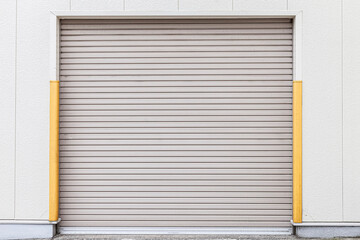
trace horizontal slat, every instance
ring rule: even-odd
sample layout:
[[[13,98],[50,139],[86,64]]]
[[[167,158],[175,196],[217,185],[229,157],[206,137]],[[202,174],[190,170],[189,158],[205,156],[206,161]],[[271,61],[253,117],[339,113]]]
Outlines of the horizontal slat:
[[[291,98],[292,93],[273,93],[269,92],[257,93],[225,93],[227,94],[221,93],[179,93],[175,94],[171,93],[96,93],[61,93],[61,99],[70,98],[84,98],[113,99],[119,98],[126,99],[132,99],[136,98],[141,99],[148,99],[146,98],[155,99],[171,99],[192,98],[223,98],[221,99],[228,98]]]
[[[210,89],[216,87],[216,88],[221,87],[241,87],[245,88],[254,87],[258,88],[265,87],[292,87],[292,81],[259,81],[254,80],[250,81],[195,81],[148,81],[127,81],[129,82],[121,81],[113,81],[99,80],[97,81],[70,81],[60,82],[60,88],[77,87],[115,87],[132,88],[139,87],[144,88],[148,87],[161,89],[164,87],[181,87],[185,89],[197,88],[202,87],[206,87]]]
[[[161,169],[269,169],[267,168],[274,169],[276,168],[281,169],[287,169],[291,168],[292,164],[290,163],[273,163],[269,164],[257,163],[223,163],[225,162],[217,163],[105,163],[102,162],[98,163],[60,163],[60,169],[67,169],[71,168],[76,169],[157,169],[154,171]]]
[[[60,222],[60,227],[120,227],[157,227],[287,227],[291,227],[290,221],[277,222],[271,221],[258,221],[254,222],[246,221],[240,222],[242,221],[140,221],[130,221],[125,221],[64,221]]]
[[[245,192],[253,192],[251,191],[258,192],[290,192],[292,189],[292,187],[286,186],[277,187],[269,186],[250,186],[252,187],[239,186],[233,187],[235,186],[60,186],[60,191],[82,191],[87,192],[85,191],[104,192],[112,191],[131,192],[137,192],[141,191],[148,192],[155,192],[188,191],[216,192],[238,191]]]
[[[147,58],[151,57],[156,58],[177,57],[175,58],[184,57],[192,58],[207,57],[217,58],[230,57],[239,57],[237,58],[246,57],[250,57],[254,58],[261,57],[259,58],[270,57],[292,57],[292,52],[290,51],[273,52],[265,51],[250,52],[242,51],[214,52],[211,51],[205,52],[194,51],[190,52],[136,52],[126,52],[64,52],[60,53],[60,58],[104,58],[135,58],[133,57]]]
[[[196,34],[228,34],[232,35],[241,34],[292,34],[292,28],[278,28],[274,29],[268,28],[261,28],[257,29],[251,28],[246,29],[246,28],[241,29],[239,28],[230,28],[228,29],[220,28],[218,29],[121,29],[117,30],[109,29],[89,29],[67,30],[62,30],[61,33],[62,36],[69,35],[115,35],[120,34],[118,35],[124,34],[129,35],[127,34],[138,35],[146,35],[151,34],[149,35],[159,34],[163,35],[170,34],[191,34],[189,35]]]
[[[264,58],[259,57],[257,58],[210,58],[181,58],[176,58],[76,58],[70,59],[66,58],[61,60],[62,67],[73,64],[144,64],[148,63],[153,64],[187,64],[194,63],[201,64],[208,63],[206,64],[235,63],[241,63],[245,64],[256,63],[292,63],[292,57],[284,57],[270,58],[272,57]]]
[[[67,70],[71,70],[75,69],[78,70],[82,69],[91,70],[97,70],[95,69],[103,70],[136,69],[134,70],[149,69],[165,69],[163,70],[172,69],[233,69],[266,69],[270,68],[277,69],[283,69],[292,68],[292,63],[189,63],[166,63],[162,64],[150,63],[124,64],[126,63],[114,64],[93,64],[65,64],[61,65],[61,69]]]
[[[207,128],[211,127],[216,128],[248,127],[253,127],[266,128],[270,127],[279,128],[284,128],[292,127],[292,122],[107,122],[105,127],[119,127],[124,128],[128,127],[151,128],[161,127],[165,128],[170,127],[180,128],[184,127],[197,128],[195,127],[202,128]],[[60,122],[60,127],[64,128],[67,127],[71,128],[100,127],[104,127],[104,123],[100,122]]]
[[[146,19],[142,19],[136,18],[138,19],[62,19],[60,23],[65,25],[76,24],[117,24],[121,23],[126,24],[154,24],[158,23],[165,24],[172,24],[176,23],[181,24],[207,23],[205,24],[214,23],[227,23],[225,24],[234,23],[280,23],[278,22],[284,23],[288,23],[292,21],[291,19],[287,18],[255,18],[257,19],[249,18],[250,19],[240,18],[199,18],[195,20],[193,19],[173,19],[169,18],[153,19],[154,18],[149,19],[145,18]]]
[[[227,144],[238,145],[273,145],[277,144],[278,145],[282,144],[287,145],[293,144],[291,139],[247,139],[242,140],[226,139],[207,139],[197,140],[199,139],[191,140],[172,140],[166,139],[158,140],[160,139],[148,140],[141,140],[143,139],[137,140],[132,139],[120,140],[112,140],[114,139],[108,140],[97,139],[93,140],[60,140],[60,144],[63,146],[70,145],[185,145],[223,145]],[[239,147],[240,150],[243,147]]]
[[[292,146],[290,145],[68,145],[60,146],[60,151],[257,151],[288,151],[292,150]]]
[[[89,69],[87,70],[61,70],[59,74],[64,76],[69,75],[81,75],[85,76],[90,75],[188,75],[211,74],[222,74],[226,75],[239,74],[280,74],[287,75],[292,74],[292,69],[189,69],[191,70],[183,69],[167,69],[163,70],[155,69],[139,69],[135,71],[133,70],[95,70]]]
[[[61,82],[99,82],[103,83],[108,82],[119,82],[120,85],[124,82],[135,81],[148,81],[149,83],[156,82],[166,82],[170,81],[172,82],[181,81],[188,82],[183,85],[185,85],[194,81],[203,81],[206,83],[215,81],[219,81],[219,76],[215,75],[190,75],[192,76],[184,75],[161,75],[153,76],[141,75],[113,76],[109,75],[105,76],[87,76],[61,76]],[[292,75],[263,75],[255,74],[253,75],[222,75],[220,79],[225,85],[227,81],[232,81],[228,84],[237,83],[234,81],[284,81],[292,83],[291,78],[292,80]],[[263,84],[266,86],[266,83]]]
[[[158,114],[154,114],[150,111],[140,115],[128,113],[124,114],[115,111],[113,115],[111,112],[104,113],[101,111],[85,112],[87,111],[69,111],[60,118],[60,121],[65,122],[73,121],[96,122],[121,122],[125,121],[140,122],[177,122],[180,115],[184,122],[196,122],[200,121],[207,122],[213,122],[222,121],[226,122],[237,121],[242,122],[251,121],[255,121],[259,122],[264,121],[277,121],[282,122],[287,121],[291,121],[291,116],[284,109],[282,113],[281,110],[276,110],[280,114],[276,115],[272,115],[264,110],[257,110],[260,111],[264,111],[263,113],[259,112],[255,112],[251,115],[230,115],[232,114],[222,115],[219,111],[209,114],[201,113],[199,109],[199,112],[194,111],[192,115],[190,110],[188,113],[176,113],[170,114],[162,113],[165,115]],[[266,124],[263,126],[266,127]],[[124,127],[127,125],[123,125]],[[82,126],[85,127],[86,125]]]
[[[63,157],[69,156],[74,157],[79,157],[92,156],[99,157],[97,156],[104,157],[122,157],[120,156],[133,157],[147,156],[154,157],[169,157],[186,156],[190,156],[194,157],[199,156],[205,157],[212,156],[226,157],[227,156],[233,157],[238,156],[255,156],[259,157],[264,156],[286,156],[284,157],[292,156],[292,152],[283,150],[279,151],[257,151],[259,150],[247,151],[244,150],[240,151],[205,151],[201,150],[195,151],[196,150],[188,151],[163,151],[165,150],[159,151],[140,151],[135,151],[68,151],[60,152],[60,156]]]
[[[127,46],[131,47],[140,46],[225,46],[223,45],[230,46],[288,46],[292,45],[292,40],[286,40],[280,39],[278,40],[209,40],[205,41],[201,40],[200,41],[192,40],[180,40],[164,41],[158,40],[154,41],[150,40],[140,41],[102,41],[98,40],[96,41],[92,40],[82,41],[62,41],[60,46],[67,47],[95,47],[104,46],[108,47]]]
[[[174,134],[158,133],[156,134],[60,134],[60,139],[64,140],[67,139],[71,140],[80,139],[86,140],[93,139],[102,139],[106,140],[111,139],[127,139],[125,140],[134,139],[142,140],[151,139],[157,140],[180,139],[217,139],[215,140],[224,139],[292,139],[292,133],[264,134],[235,134],[237,133],[229,134],[216,134],[218,133],[211,134],[207,133],[191,134],[184,133],[180,134]]]
[[[291,204],[203,204],[205,203],[197,204],[152,204],[142,203],[141,205],[137,204],[98,204],[100,203],[92,204],[69,204],[63,203],[59,205],[61,209],[140,209],[138,208],[147,209],[199,209],[197,210],[206,209],[234,209],[241,210],[254,209],[273,210],[277,209],[282,210],[291,210]]]
[[[132,40],[130,41],[149,40],[261,40],[275,40],[273,39],[282,40],[287,40],[292,39],[292,34],[276,34],[272,35],[268,34],[257,34],[235,35],[207,35],[203,34],[198,36],[195,32],[194,34],[184,35],[149,35],[151,34],[143,35],[111,35],[113,34],[105,35],[69,35],[61,36],[61,41],[122,41],[127,41]]]
[[[106,87],[101,87],[62,87],[60,90],[61,93],[82,93],[80,92],[89,93],[140,93],[187,93],[191,93],[195,92],[200,93],[204,93],[223,92],[225,98],[228,93],[257,93],[268,92],[277,93],[282,92],[289,93],[293,92],[291,87],[282,86],[272,87],[274,86],[264,87],[257,86],[251,87],[204,87],[196,87],[192,86],[188,87],[130,87]]]
[[[292,169],[274,169],[270,168],[266,169],[190,169],[183,168],[179,169],[131,169],[131,171],[128,169],[60,169],[61,174],[95,174],[97,175],[116,174],[134,175],[139,174],[156,174],[163,175],[173,174],[188,175],[186,174],[205,175],[214,174],[216,175],[221,174],[219,175],[230,174],[244,174],[249,175],[253,174],[257,175],[261,174],[278,175],[285,174],[287,175],[292,173]]]
[[[116,99],[96,98],[88,99],[74,98],[70,99],[62,98],[60,100],[60,105],[69,104],[107,104],[111,105],[120,104],[142,104],[151,105],[155,104],[168,105],[188,104],[192,105],[199,104],[211,104],[214,106],[218,106],[221,104],[227,104],[232,106],[232,104],[291,104],[293,99],[289,98],[239,98],[230,98],[232,99],[223,98],[213,99],[209,98],[203,99],[199,98],[185,99],[172,99],[168,98],[164,100],[165,99]]]
[[[180,203],[184,204],[185,203],[190,203],[211,204],[216,203],[225,205],[228,204],[246,204],[250,203],[255,204],[292,204],[291,198],[61,198],[60,201],[62,203],[87,204],[92,203],[124,203],[155,203],[159,204]]]
[[[60,109],[62,112],[67,111],[84,111],[88,112],[88,110],[99,112],[97,111],[101,111],[110,110],[114,112],[118,111],[122,112],[125,110],[153,111],[160,110],[164,111],[169,110],[175,112],[174,110],[187,110],[188,112],[195,111],[204,112],[204,110],[208,110],[224,112],[227,110],[230,110],[240,112],[244,112],[244,110],[257,110],[256,112],[262,110],[273,111],[278,110],[285,111],[293,109],[291,104],[222,104],[224,105],[216,104],[218,105],[203,104],[175,105],[168,104],[160,105],[138,105],[134,104],[130,105],[117,105],[113,104],[109,105],[102,104],[92,105],[94,104],[80,105],[60,105]]]
[[[211,181],[196,181],[192,180],[178,181],[171,181],[167,180],[157,181],[148,181],[150,180],[142,181],[138,180],[134,181],[122,180],[95,180],[69,180],[65,181],[64,178],[60,185],[63,186],[148,186],[146,185],[155,186],[218,186],[216,185],[222,186],[226,185],[231,186],[291,186],[293,182],[289,181],[263,181],[259,180],[253,181],[233,181],[225,180],[219,181],[221,180]],[[231,207],[230,205],[226,205],[226,207]]]
[[[193,181],[206,180],[212,181],[219,180],[233,180],[262,181],[291,181],[292,179],[291,174],[287,175],[285,174],[275,175],[277,174],[265,175],[258,175],[252,174],[248,175],[244,174],[226,175],[216,174],[210,175],[206,175],[202,174],[194,174],[188,175],[174,174],[170,175],[168,174],[154,175],[152,174],[148,175],[144,174],[132,175],[127,174],[123,175],[99,174],[81,174],[61,175],[60,178],[64,180],[148,180],[166,180],[170,181],[175,180],[195,180]]]
[[[79,116],[77,117],[60,117],[60,122],[73,121],[81,121],[90,122],[94,121],[109,122],[119,122],[123,121],[128,122],[170,122],[175,121],[175,122],[179,121],[179,116],[115,116],[117,117],[109,116],[85,116],[81,117]],[[193,121],[208,122],[213,122],[222,121],[226,122],[237,121],[291,121],[293,117],[289,116],[182,116],[180,121],[185,121],[189,122]]]
[[[240,214],[245,215],[265,215],[263,216],[270,215],[288,215],[291,210],[282,210],[278,209],[274,210],[255,210],[257,209],[242,210],[232,209],[234,210],[218,209],[211,210],[209,209],[188,209],[190,210],[182,209],[170,209],[166,210],[160,209],[128,209],[130,210],[122,209],[63,209],[61,210],[64,215],[74,214],[83,215],[115,215],[134,214],[138,215],[145,214],[159,215],[163,214],[174,215],[187,215],[191,214],[196,215],[236,215]]]
[[[209,134],[216,133],[230,133],[234,134],[245,133],[256,133],[260,134],[267,133],[292,133],[292,128],[112,128],[108,127],[98,128],[88,128],[82,127],[84,128],[60,128],[60,133],[75,133],[92,134],[90,133],[104,134],[108,133],[115,134],[120,133],[124,134],[129,133],[154,133],[159,134],[163,133],[172,134],[170,133],[177,134],[182,134],[191,133],[189,134],[205,133]]]
[[[134,198],[169,198],[181,197],[198,198],[214,198],[214,192],[204,192],[200,191],[190,192],[102,192],[100,197],[98,192],[82,192],[76,191],[74,192],[60,192],[60,197],[64,198],[65,197],[75,198],[84,197],[102,198],[106,197],[111,199],[120,197],[129,198],[135,197]],[[237,191],[233,192],[221,192],[219,196],[220,197],[243,198],[247,199],[256,197],[257,198],[291,198],[292,194],[291,192],[242,192]]]
[[[292,46],[262,46],[243,46],[239,46],[135,46],[131,47],[125,46],[113,47],[109,46],[99,47],[62,47],[60,52],[64,53],[77,52],[77,53],[84,52],[88,53],[95,52],[99,52],[103,53],[110,52],[190,52],[228,52],[226,51],[235,52],[260,52],[264,51],[269,52],[275,52],[279,51],[281,52],[292,51]]]
[[[109,110],[91,110],[87,111],[83,110],[64,110],[60,111],[61,116],[124,116],[189,116],[219,116],[239,116],[243,115],[254,116],[288,116],[292,114],[292,110],[274,110],[270,109],[254,110],[253,109],[247,110],[202,110],[198,109],[188,110],[159,110],[137,109],[134,106],[133,110],[115,110],[117,111]]]
[[[82,221],[92,221],[90,220],[97,221],[136,221],[140,219],[143,221],[204,221],[256,221],[287,221],[289,217],[288,215],[262,216],[257,215],[253,216],[231,215],[232,216],[226,215],[205,216],[187,215],[132,215],[128,214],[128,215],[71,215],[63,215],[62,218],[63,221],[75,221],[73,220]]]
[[[220,163],[218,162],[224,163],[228,162],[247,163],[273,163],[273,162],[277,163],[282,162],[291,163],[292,157],[62,157],[61,161],[62,163],[77,162],[89,163],[108,162],[113,162],[117,163],[126,162],[137,163],[135,162],[144,163],[148,162],[153,163],[169,163],[167,162],[174,163],[186,163],[191,162],[196,163],[200,162],[207,163]]]
[[[255,222],[243,221],[245,222],[237,221],[64,221],[60,223],[60,227],[142,227],[146,226],[147,227],[275,227],[276,229],[284,227],[288,234],[291,230],[291,223],[286,221],[282,222],[273,222],[259,221]]]
[[[229,29],[275,29],[279,28],[284,29],[290,29],[293,25],[290,23],[256,23],[258,24],[250,23],[243,23],[239,22],[237,23],[229,23],[225,24],[213,23],[194,23],[190,24],[172,23],[155,23],[151,24],[145,23],[140,23],[136,24],[132,23],[124,23],[102,24],[65,24],[61,25],[61,30],[79,30],[88,29],[101,31],[111,29],[138,29],[142,30],[151,29],[182,29]]]

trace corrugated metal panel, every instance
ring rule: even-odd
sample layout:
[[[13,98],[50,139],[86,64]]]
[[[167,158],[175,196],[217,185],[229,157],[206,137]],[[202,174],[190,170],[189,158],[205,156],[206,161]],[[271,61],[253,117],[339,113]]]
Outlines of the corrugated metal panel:
[[[289,228],[291,218],[292,168],[292,24],[290,19],[279,19],[119,20],[62,20],[61,29],[60,114],[60,201],[61,227],[258,227]]]

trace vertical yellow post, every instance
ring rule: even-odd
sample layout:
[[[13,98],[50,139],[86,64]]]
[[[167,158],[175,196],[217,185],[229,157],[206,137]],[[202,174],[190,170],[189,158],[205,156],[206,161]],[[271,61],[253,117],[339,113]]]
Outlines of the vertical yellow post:
[[[293,84],[293,223],[302,223],[302,81],[294,81]]]
[[[50,130],[49,153],[49,221],[58,221],[59,197],[59,81],[50,81]]]

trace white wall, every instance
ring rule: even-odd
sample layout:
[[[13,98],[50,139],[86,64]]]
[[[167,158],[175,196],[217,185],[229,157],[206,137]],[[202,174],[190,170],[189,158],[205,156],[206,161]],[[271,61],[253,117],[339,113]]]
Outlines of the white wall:
[[[343,77],[343,119],[344,123],[343,128],[344,132],[343,139],[343,187],[343,220],[348,221],[360,221],[360,135],[360,46],[359,42],[360,36],[360,1],[354,0],[344,0],[343,11],[344,16],[343,21]]]
[[[15,76],[16,72],[15,65],[16,46],[15,48],[16,38],[16,2],[12,0],[5,0],[1,2],[5,7],[0,7],[0,30],[1,34],[0,43],[0,80],[1,84],[0,91],[0,109],[2,114],[0,116],[0,187],[0,219],[13,219],[14,217],[15,165],[15,83]]]
[[[42,0],[31,1],[23,0],[17,0],[17,44],[16,67],[17,71],[16,80],[16,168],[15,215],[15,219],[48,219],[48,186],[49,132],[49,61],[49,31],[50,27],[49,20],[49,9],[68,10],[70,6],[68,1],[58,0],[54,1]]]
[[[289,10],[303,10],[303,110],[303,221],[342,221],[342,216],[342,93],[342,19],[341,0],[318,0],[314,1],[293,0],[289,2]]]
[[[354,0],[164,0],[2,0],[0,10],[0,30],[9,34],[1,38],[0,50],[5,53],[0,55],[3,86],[0,89],[0,108],[6,115],[1,117],[1,128],[0,144],[2,156],[0,172],[1,187],[0,204],[0,219],[48,219],[48,181],[49,77],[49,10],[74,10],[153,11],[233,11],[303,10],[303,88],[304,92],[303,121],[303,196],[304,221],[360,221],[360,178],[358,172],[360,165],[358,158],[360,151],[360,105],[359,88],[360,62],[359,31],[354,31],[360,28],[360,1]]]

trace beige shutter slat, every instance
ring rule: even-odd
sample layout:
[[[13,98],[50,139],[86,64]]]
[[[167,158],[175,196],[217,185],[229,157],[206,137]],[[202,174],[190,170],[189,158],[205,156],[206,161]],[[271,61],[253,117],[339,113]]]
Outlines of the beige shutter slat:
[[[142,63],[134,64],[129,64],[124,63],[120,64],[82,64],[62,65],[61,69],[67,69],[71,70],[78,69],[78,70],[82,69],[93,70],[98,69],[102,70],[107,69],[105,70],[128,69],[238,69],[245,68],[243,69],[254,68],[259,69],[268,68],[272,69],[283,68],[291,68],[293,64],[289,63],[278,63],[274,64],[272,63],[260,64],[262,63],[248,64],[244,63],[238,64],[231,63],[221,64],[212,63],[212,64],[208,63],[204,64],[200,63],[184,64],[186,63],[174,64],[167,63],[165,64],[157,64],[153,63],[141,64]]]
[[[161,104],[149,105],[151,106],[145,104],[141,105],[137,104],[128,105],[112,104],[114,105],[98,104],[82,104],[62,105],[60,110],[69,112],[73,111],[75,112],[92,110],[95,111],[110,111],[119,110],[124,111],[132,109],[138,109],[142,111],[175,110],[188,110],[189,112],[197,110],[216,110],[221,109],[224,111],[229,110],[238,111],[250,109],[259,111],[260,110],[291,110],[292,106],[291,104],[285,104],[219,104],[215,105],[205,104],[173,105],[166,104],[160,105]]]
[[[124,52],[61,52],[61,58],[84,58],[91,57],[102,58],[111,57],[115,58],[117,57],[121,58],[122,57],[126,58],[133,57],[142,57],[140,58],[149,57],[157,58],[176,57],[187,57],[191,60],[192,58],[207,57],[213,58],[234,57],[269,57],[292,57],[292,51],[256,51],[258,52],[250,51],[242,51],[214,52],[210,51],[208,52],[204,51],[188,52],[181,52],[177,51],[177,52]]]
[[[288,45],[288,46],[292,45],[292,40],[218,40],[198,41],[192,40],[194,41],[183,41],[179,40],[169,41],[160,41],[162,40],[154,41],[102,41],[99,40],[95,41],[62,41],[60,46],[67,47],[74,47],[79,46],[83,47],[106,46],[106,47],[113,46],[111,47],[118,46],[126,46],[130,47],[139,46],[145,46],[149,45],[156,46],[225,46],[223,45],[230,46],[240,46],[244,45],[251,46],[258,46],[265,45],[269,46],[274,45],[284,46]]]
[[[274,29],[278,28],[283,29],[287,29],[285,28],[291,29],[292,26],[291,23],[260,23],[256,24],[250,23],[229,23],[225,24],[213,23],[212,24],[206,23],[199,24],[199,23],[186,24],[174,23],[172,24],[168,22],[166,24],[162,23],[155,23],[151,24],[145,23],[132,24],[134,23],[126,24],[128,23],[98,24],[63,24],[60,29],[66,30],[66,29],[70,30],[74,30],[93,29],[98,30],[100,27],[102,30],[115,29],[142,29],[140,30],[147,29],[195,29],[193,28],[208,29],[220,28],[222,29],[226,28],[235,29],[268,29],[266,28]]]
[[[242,163],[264,163],[271,162],[278,163],[282,162],[291,163],[291,157],[225,157],[165,157],[109,157],[105,158],[101,157],[89,157],[85,158],[81,157],[62,157],[62,163],[95,163],[99,162],[114,163],[112,162],[126,163],[130,162],[135,163],[146,163],[150,162],[163,163],[189,163],[193,162],[202,163],[206,162],[207,163],[225,162],[229,163],[233,162]]]
[[[166,20],[160,19],[123,19],[120,21],[116,19],[105,19],[101,20],[101,24],[117,24],[121,23],[126,24],[139,24],[143,23],[150,24],[155,24],[159,23],[166,24],[190,24],[188,23],[194,24],[194,19],[169,19],[164,19]],[[271,18],[241,19],[241,21],[238,19],[214,19],[210,18],[204,19],[200,18],[195,20],[197,24],[202,23],[208,24],[210,23],[214,24],[225,23],[227,24],[232,23],[278,23],[289,23],[293,20],[282,18]],[[65,25],[88,24],[100,24],[99,19],[81,19],[74,21],[69,19],[65,19],[61,21]]]
[[[251,116],[260,115],[285,115],[283,116],[291,115],[292,111],[290,110],[258,110],[202,110],[198,109],[190,110],[160,110],[162,111],[156,110],[139,109],[135,111],[122,110],[117,112],[104,110],[80,111],[75,110],[67,111],[60,111],[61,116],[100,116],[98,115],[105,116],[153,116],[166,115],[171,116],[176,115],[174,116],[194,115],[195,112],[199,115],[205,115],[209,116],[216,115],[253,115]]]
[[[73,197],[98,198],[98,197],[117,198],[121,197],[128,198],[147,198],[151,197],[160,198],[183,198],[181,197],[190,198],[213,198],[215,192],[201,192],[197,191],[193,192],[181,192],[177,191],[171,192],[121,192],[117,191],[113,192],[78,192],[70,191],[72,192],[64,191],[60,191],[60,197],[65,198],[63,197],[75,198]],[[291,192],[263,192],[265,191],[257,192],[253,192],[237,191],[235,192],[221,192],[221,197],[238,198],[291,198],[292,194]],[[68,212],[71,214],[71,211]]]
[[[154,92],[159,93],[171,93],[175,92],[180,93],[187,92],[185,93],[200,92],[212,92],[210,93],[222,92],[239,93],[238,96],[239,98],[249,96],[245,94],[239,94],[242,93],[261,93],[265,92],[280,93],[291,93],[292,89],[291,87],[276,86],[266,87],[261,87],[257,86],[251,87],[194,87],[196,86],[190,87],[108,87],[107,86],[94,88],[95,87],[84,87],[78,88],[74,87],[70,88],[62,88],[60,92],[65,93],[118,93],[124,93],[128,92],[135,93],[141,92],[140,93]]]
[[[98,203],[102,204],[107,203],[112,204],[116,203],[117,204],[122,203],[126,204],[127,203],[145,203],[143,202],[152,203],[162,204],[177,203],[190,203],[195,204],[193,203],[206,204],[245,204],[249,202],[249,200],[254,204],[282,204],[291,203],[291,199],[285,198],[246,198],[201,198],[190,199],[188,198],[129,198],[61,198],[61,202],[64,204],[68,203],[71,204],[85,204]]]
[[[292,112],[293,32],[291,19],[258,19],[68,19],[61,20],[60,41],[60,204],[60,229],[83,227],[122,227],[126,228],[139,227],[250,227],[291,229],[290,221],[292,212]]]
[[[268,181],[277,180],[283,180],[288,181],[292,179],[292,175],[282,174],[260,175],[252,174],[248,174],[220,175],[222,174],[210,175],[203,174],[197,175],[188,175],[184,173],[184,174],[171,175],[167,174],[155,175],[148,175],[144,174],[136,175],[128,175],[130,174],[122,175],[117,175],[95,174],[65,174],[59,177],[60,179],[67,180],[149,180],[147,181],[154,180],[213,180],[211,181],[219,180],[247,180],[260,181],[270,180]],[[78,162],[78,157],[74,162]],[[238,201],[242,201],[242,199],[237,199]],[[191,202],[191,199],[187,199],[187,200]],[[291,199],[287,199],[287,201],[291,201]],[[166,201],[166,198],[161,200]],[[243,202],[249,203],[244,200]],[[272,199],[266,199],[270,201]],[[67,172],[66,170],[62,172]],[[214,201],[217,199],[213,199]]]
[[[88,128],[84,127],[82,128],[63,128],[60,130],[60,134],[64,133],[71,134],[69,133],[88,134],[95,133],[99,134],[103,133],[110,133],[114,134],[119,133],[123,134],[128,133],[169,133],[167,134],[175,133],[180,134],[193,133],[234,133],[232,134],[241,133],[287,133],[292,134],[292,128],[270,128],[272,127],[266,128],[250,128],[252,127],[244,128],[233,128],[235,127],[229,128],[143,128],[145,129],[137,128],[113,128],[109,127],[103,128]]]
[[[190,34],[215,34],[213,35],[220,34],[292,34],[292,29],[288,28],[276,28],[278,29],[264,28],[257,29],[249,28],[234,28],[230,29],[214,28],[203,29],[203,28],[198,29],[193,29],[122,29],[118,30],[108,29],[94,29],[64,30],[60,31],[62,35],[94,35],[115,34],[113,35],[120,34],[125,34],[144,35],[151,34],[149,35],[158,34],[185,34],[183,35]]]

